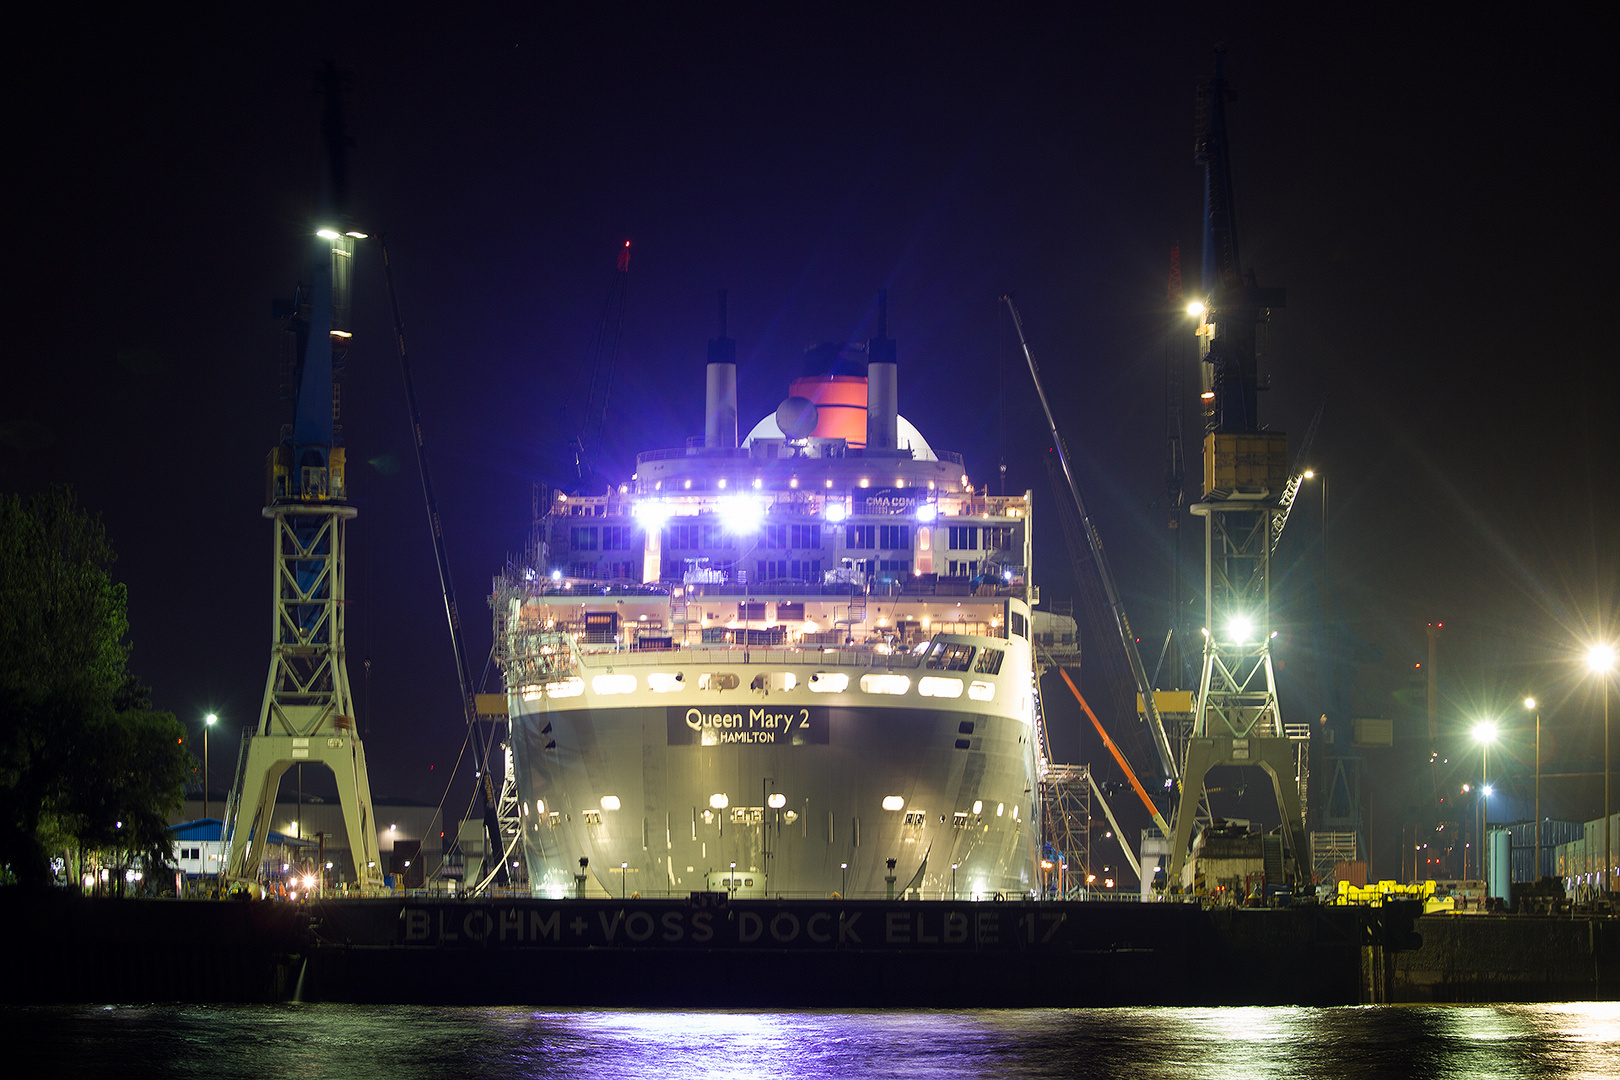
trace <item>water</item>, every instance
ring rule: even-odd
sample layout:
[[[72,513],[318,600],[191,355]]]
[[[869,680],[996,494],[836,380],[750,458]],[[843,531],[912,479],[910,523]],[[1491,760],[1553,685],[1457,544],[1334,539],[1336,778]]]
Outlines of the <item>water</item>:
[[[43,1006],[0,1009],[9,1076],[209,1078],[383,1080],[507,1078],[825,1078],[1105,1077],[1114,1080],[1236,1080],[1411,1077],[1423,1078],[1620,1077],[1620,1002],[1573,1005],[1386,1007],[831,1012],[609,1011],[321,1005],[235,1006]]]

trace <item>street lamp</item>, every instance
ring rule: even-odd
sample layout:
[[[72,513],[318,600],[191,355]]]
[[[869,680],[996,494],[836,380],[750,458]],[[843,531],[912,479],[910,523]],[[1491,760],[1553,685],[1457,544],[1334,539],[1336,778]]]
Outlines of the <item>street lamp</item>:
[[[1486,879],[1487,896],[1489,894],[1489,885],[1488,800],[1491,790],[1488,779],[1488,755],[1489,745],[1495,741],[1498,735],[1497,725],[1492,721],[1485,720],[1476,723],[1472,731],[1473,740],[1482,746],[1481,828],[1480,835],[1481,842],[1480,865]]]
[[[1541,837],[1541,820],[1539,798],[1540,760],[1540,743],[1541,725],[1538,704],[1535,698],[1527,696],[1524,700],[1524,707],[1535,714],[1535,773],[1534,806],[1535,821],[1534,830],[1535,853],[1532,880],[1537,881],[1541,878],[1541,854],[1542,850]]]
[[[208,799],[209,765],[208,734],[209,730],[217,721],[217,714],[210,713],[205,716],[204,738],[205,754],[205,764],[203,780],[203,808],[202,818],[207,819]]]
[[[1601,677],[1602,685],[1604,724],[1604,840],[1603,890],[1606,897],[1610,891],[1610,877],[1612,868],[1610,819],[1612,814],[1610,744],[1608,694],[1609,673],[1614,669],[1616,661],[1616,650],[1607,644],[1597,644],[1589,648],[1586,657],[1588,669]]]

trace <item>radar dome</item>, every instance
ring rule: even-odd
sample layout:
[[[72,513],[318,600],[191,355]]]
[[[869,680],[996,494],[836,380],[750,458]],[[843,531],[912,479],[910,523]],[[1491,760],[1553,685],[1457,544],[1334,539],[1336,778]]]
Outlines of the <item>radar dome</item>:
[[[818,422],[818,411],[816,406],[810,399],[799,396],[793,396],[784,400],[775,413],[776,422],[784,438],[792,440],[804,439],[810,437],[816,429]]]

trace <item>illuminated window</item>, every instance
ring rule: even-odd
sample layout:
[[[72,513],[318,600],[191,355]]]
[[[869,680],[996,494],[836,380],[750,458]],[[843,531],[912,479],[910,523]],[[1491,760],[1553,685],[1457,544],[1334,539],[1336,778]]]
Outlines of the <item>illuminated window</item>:
[[[918,689],[919,695],[925,697],[948,698],[959,698],[963,692],[963,684],[961,679],[926,676],[919,680]]]
[[[546,692],[550,698],[565,698],[583,695],[585,687],[583,679],[575,676],[555,682],[546,684]]]
[[[841,693],[846,690],[849,682],[849,677],[846,673],[834,672],[818,672],[811,675],[808,686],[812,692],[823,693]]]
[[[610,695],[630,693],[634,692],[636,688],[636,680],[634,675],[626,673],[610,673],[592,677],[592,691],[599,695]]]
[[[891,673],[861,675],[860,686],[862,691],[873,694],[904,695],[909,691],[911,679],[907,676]]]

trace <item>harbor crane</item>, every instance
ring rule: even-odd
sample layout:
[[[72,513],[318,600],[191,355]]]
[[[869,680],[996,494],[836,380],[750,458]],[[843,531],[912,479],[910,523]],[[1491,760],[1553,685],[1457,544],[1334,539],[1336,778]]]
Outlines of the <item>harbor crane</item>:
[[[1215,766],[1259,767],[1270,777],[1283,823],[1282,851],[1268,850],[1266,862],[1297,886],[1309,884],[1311,863],[1304,820],[1302,744],[1308,746],[1309,726],[1284,727],[1271,657],[1272,554],[1293,493],[1288,486],[1287,434],[1266,429],[1259,420],[1257,330],[1285,300],[1283,289],[1262,287],[1241,262],[1225,117],[1229,88],[1224,75],[1224,52],[1217,52],[1214,75],[1198,88],[1196,159],[1205,172],[1201,296],[1187,308],[1198,320],[1204,425],[1202,498],[1189,509],[1203,519],[1205,587],[1202,666],[1183,763],[1168,877],[1175,884],[1185,863],[1208,771]]]
[[[257,881],[282,776],[293,765],[321,764],[334,775],[357,883],[363,892],[381,888],[380,856],[364,751],[356,725],[345,656],[346,525],[358,512],[348,503],[340,415],[339,381],[352,333],[350,326],[350,279],[356,241],[367,238],[346,215],[346,149],[340,73],[329,62],[321,78],[325,101],[322,125],[324,155],[318,214],[311,237],[309,280],[273,309],[284,320],[293,344],[287,383],[295,414],[268,458],[265,516],[273,522],[271,661],[258,722],[244,739],[224,823],[227,847],[222,876],[228,880]]]

